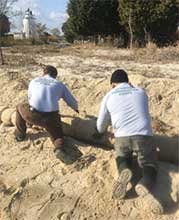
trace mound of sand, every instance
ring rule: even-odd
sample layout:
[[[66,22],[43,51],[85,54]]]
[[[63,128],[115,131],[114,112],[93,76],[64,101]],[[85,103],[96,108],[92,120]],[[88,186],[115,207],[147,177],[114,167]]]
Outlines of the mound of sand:
[[[96,71],[97,65],[94,65],[94,60],[104,61],[100,58],[98,49],[95,56],[95,51],[93,51],[93,59],[90,57],[85,57],[83,63],[80,57],[66,52],[58,57],[52,57],[49,63],[53,61],[58,68],[59,72],[68,71],[67,76],[60,74],[59,78],[67,84],[79,101],[80,111],[80,116],[70,110],[62,101],[61,106],[61,112],[65,122],[77,129],[68,130],[69,134],[74,138],[68,136],[65,140],[66,147],[73,160],[73,164],[65,165],[53,156],[53,146],[46,132],[42,130],[38,131],[30,128],[28,130],[28,137],[24,142],[20,143],[15,142],[13,135],[14,127],[7,126],[3,123],[0,124],[0,151],[1,155],[0,168],[0,220],[70,220],[103,220],[132,219],[141,220],[148,219],[175,220],[179,219],[179,175],[177,165],[167,162],[159,162],[159,173],[154,194],[160,200],[164,207],[165,211],[164,215],[158,216],[154,215],[148,202],[138,198],[132,189],[128,194],[126,200],[118,201],[112,199],[112,192],[114,180],[117,176],[114,158],[114,151],[108,148],[106,143],[99,145],[91,144],[90,135],[84,142],[84,130],[87,137],[91,130],[85,127],[78,127],[78,122],[88,120],[92,128],[98,113],[100,103],[103,97],[110,88],[109,83],[109,75],[116,66],[116,60],[106,60],[104,68],[104,62],[98,62],[98,71],[104,70],[105,74],[100,73],[96,79]],[[179,82],[178,78],[172,79],[168,77],[149,77],[142,74],[139,67],[138,71],[130,72],[129,76],[132,83],[146,89],[149,97],[150,109],[153,120],[153,129],[155,134],[168,138],[175,138],[178,134],[178,130]],[[40,72],[40,69],[29,69],[28,65],[25,69],[18,69],[16,74],[18,77],[10,77],[7,71],[12,72],[11,69],[0,70],[0,89],[1,95],[0,106],[7,106],[10,108],[15,108],[16,104],[22,101],[26,100],[26,87],[23,82],[27,84],[29,80]],[[67,66],[59,66],[62,60],[70,62],[69,55],[73,62]],[[44,63],[49,57],[43,57],[39,55],[38,59]],[[137,167],[135,181],[140,177],[140,171]],[[74,70],[77,66],[79,73],[75,75]],[[130,65],[130,61],[126,60],[125,66]],[[105,69],[108,65],[112,69]],[[72,130],[75,134],[70,134]]]

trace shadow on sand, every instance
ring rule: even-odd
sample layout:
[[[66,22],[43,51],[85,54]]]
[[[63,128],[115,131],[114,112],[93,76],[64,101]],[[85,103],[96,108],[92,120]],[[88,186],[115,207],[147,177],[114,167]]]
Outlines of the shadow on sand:
[[[93,135],[95,131],[96,117],[88,115],[83,119],[77,117],[67,116],[63,115],[62,118],[64,134],[71,137],[84,143],[93,144],[93,146],[97,148],[101,148],[105,150],[109,150],[113,149],[112,136],[111,131],[106,132],[105,135],[98,139],[94,139]],[[179,204],[179,199],[176,201],[174,201],[171,195],[172,191],[172,185],[171,178],[168,172],[178,172],[178,167],[171,164],[167,165],[161,162],[159,164],[159,169],[156,187],[153,191],[153,195],[159,200],[164,207],[166,215],[167,214],[175,213],[177,211]],[[154,142],[159,150],[158,152],[159,160],[172,163],[179,164],[179,137],[177,136],[171,137],[158,135],[154,135]],[[78,148],[79,144],[72,140],[68,142],[68,138],[65,138],[66,151],[71,157],[73,163],[81,158],[83,154]],[[134,171],[133,186],[137,183],[141,177],[141,171],[137,165],[136,160],[134,160],[134,165],[133,167]],[[30,138],[33,140],[50,136],[44,131],[34,134],[30,134]],[[137,196],[133,188],[127,195],[127,199],[131,199],[137,197]],[[93,161],[96,159],[92,157]]]

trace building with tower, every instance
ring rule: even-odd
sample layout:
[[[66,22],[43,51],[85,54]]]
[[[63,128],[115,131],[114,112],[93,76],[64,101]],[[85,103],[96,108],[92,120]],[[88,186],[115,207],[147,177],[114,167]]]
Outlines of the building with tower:
[[[30,9],[27,9],[25,13],[25,15],[23,21],[23,32],[24,34],[26,39],[32,39],[37,37],[36,30],[35,18]]]

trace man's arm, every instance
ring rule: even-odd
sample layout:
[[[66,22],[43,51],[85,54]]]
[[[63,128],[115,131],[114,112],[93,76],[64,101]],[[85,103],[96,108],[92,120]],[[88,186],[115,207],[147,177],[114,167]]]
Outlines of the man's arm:
[[[107,103],[107,96],[105,96],[102,101],[99,112],[97,122],[97,129],[99,133],[104,133],[108,126],[110,121],[110,116],[109,112],[107,108],[106,101]]]
[[[78,104],[75,98],[74,97],[65,85],[64,84],[63,91],[63,95],[62,97],[63,99],[69,107],[70,107],[75,111],[78,113],[79,113],[78,108]]]
[[[28,100],[30,100],[32,93],[31,95],[32,88],[31,90],[31,85],[32,83],[30,81],[28,88]]]

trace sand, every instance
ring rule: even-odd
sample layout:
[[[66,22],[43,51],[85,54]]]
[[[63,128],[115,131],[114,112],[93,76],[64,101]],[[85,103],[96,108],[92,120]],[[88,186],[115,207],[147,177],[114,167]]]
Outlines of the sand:
[[[147,201],[138,197],[133,190],[128,193],[126,199],[120,201],[112,199],[112,191],[114,182],[117,176],[114,150],[104,145],[96,145],[89,140],[84,141],[82,129],[78,128],[78,136],[66,136],[65,141],[66,146],[72,155],[74,160],[72,164],[67,165],[56,159],[53,153],[53,146],[47,133],[43,130],[28,129],[28,137],[23,143],[17,143],[14,139],[13,134],[16,128],[0,123],[0,151],[1,155],[0,166],[0,220],[80,220],[110,220],[124,219],[179,220],[179,179],[178,166],[173,163],[159,161],[159,173],[154,193],[164,206],[164,215],[154,215]],[[1,94],[0,105],[14,108],[20,102],[27,100],[27,90],[28,82],[34,77],[39,75],[42,71],[40,67],[34,64],[34,61],[57,66],[59,73],[58,79],[64,82],[70,89],[78,100],[80,112],[79,116],[71,110],[62,102],[60,106],[62,115],[71,116],[82,119],[94,120],[97,116],[100,103],[106,92],[110,89],[109,80],[110,75],[116,68],[124,68],[129,74],[130,81],[135,85],[145,88],[149,96],[150,112],[153,119],[153,126],[154,134],[172,138],[178,136],[179,122],[178,118],[179,100],[179,63],[176,58],[179,53],[179,48],[167,49],[158,49],[152,53],[144,51],[132,51],[126,50],[78,45],[68,48],[55,50],[49,47],[45,48],[8,48],[3,50],[7,64],[0,69],[0,90]],[[137,168],[136,174],[141,173]],[[23,52],[29,50],[29,54]]]

